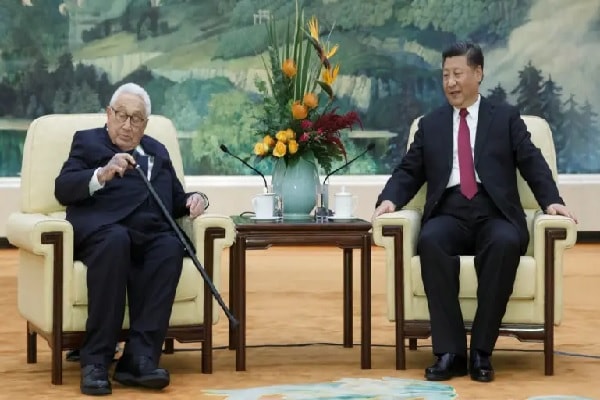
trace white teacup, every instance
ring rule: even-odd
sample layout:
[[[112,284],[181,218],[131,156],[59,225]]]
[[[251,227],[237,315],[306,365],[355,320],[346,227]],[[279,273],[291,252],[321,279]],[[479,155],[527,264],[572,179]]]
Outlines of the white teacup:
[[[259,194],[253,197],[252,202],[253,207],[256,219],[271,219],[281,217],[281,196],[275,193],[262,193],[264,194]]]
[[[353,218],[357,205],[357,197],[347,192],[343,191],[334,194],[334,202],[335,218]]]

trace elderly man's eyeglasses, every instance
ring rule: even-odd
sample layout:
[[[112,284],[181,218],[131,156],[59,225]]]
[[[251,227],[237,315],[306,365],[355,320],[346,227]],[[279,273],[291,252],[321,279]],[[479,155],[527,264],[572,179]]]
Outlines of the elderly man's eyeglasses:
[[[125,112],[117,110],[111,106],[110,108],[111,108],[115,116],[116,120],[120,123],[124,123],[129,119],[132,126],[142,126],[147,119],[139,116],[137,115],[130,115]]]

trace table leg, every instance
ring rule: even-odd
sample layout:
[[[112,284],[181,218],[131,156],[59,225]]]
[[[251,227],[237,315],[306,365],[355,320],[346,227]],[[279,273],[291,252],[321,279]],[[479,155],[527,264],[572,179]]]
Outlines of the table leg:
[[[239,320],[236,309],[237,296],[236,295],[238,292],[237,283],[238,279],[236,275],[238,268],[236,258],[236,247],[235,242],[229,249],[229,306],[232,313]],[[236,336],[237,334],[237,330],[232,328],[230,324],[229,329],[229,337],[228,350],[234,350],[237,342]]]
[[[344,248],[343,251],[343,346],[347,348],[353,347],[353,252],[351,248]]]
[[[361,369],[371,369],[371,237],[368,233],[363,236],[363,242],[361,252]]]
[[[237,265],[236,282],[236,299],[237,299],[235,307],[239,324],[237,329],[236,344],[236,371],[246,371],[246,238],[243,236],[238,236],[238,241],[236,244],[236,261]]]

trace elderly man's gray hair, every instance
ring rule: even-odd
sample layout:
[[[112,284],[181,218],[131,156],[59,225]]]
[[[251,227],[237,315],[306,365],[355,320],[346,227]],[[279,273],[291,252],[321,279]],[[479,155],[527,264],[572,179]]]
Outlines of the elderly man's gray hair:
[[[148,94],[145,89],[138,85],[130,82],[131,83],[126,83],[118,87],[112,96],[109,104],[113,108],[119,96],[126,93],[136,95],[140,97],[144,102],[146,114],[146,117],[150,116],[151,112],[151,103],[150,98]]]

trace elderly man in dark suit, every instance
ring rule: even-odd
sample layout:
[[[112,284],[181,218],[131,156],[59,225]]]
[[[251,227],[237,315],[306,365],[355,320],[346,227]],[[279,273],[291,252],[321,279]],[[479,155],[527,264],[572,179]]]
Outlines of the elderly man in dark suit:
[[[199,193],[185,193],[175,173],[165,146],[144,133],[151,110],[150,99],[145,90],[136,84],[126,83],[116,90],[106,110],[107,122],[104,127],[75,132],[70,153],[55,183],[55,195],[59,202],[66,205],[67,219],[73,225],[75,257],[87,266],[88,312],[85,340],[80,352],[82,393],[90,395],[110,394],[112,390],[108,375],[108,367],[113,357],[124,316],[126,297],[129,305],[130,328],[123,354],[116,366],[113,379],[125,385],[162,389],[170,383],[168,371],[157,368],[182,267],[184,249],[148,189],[144,181],[132,167],[139,163],[165,207],[175,219],[189,214],[192,219],[203,213],[208,204],[207,197]]]
[[[431,320],[433,352],[437,358],[436,363],[424,371],[427,380],[445,380],[467,374],[467,344],[463,319],[458,300],[459,286],[459,254],[474,254],[478,283],[478,306],[472,327],[469,369],[472,380],[484,382],[493,381],[494,373],[490,360],[499,332],[499,328],[512,290],[520,257],[526,250],[529,239],[524,213],[521,207],[517,186],[516,167],[527,181],[542,209],[549,214],[559,214],[576,219],[564,205],[548,166],[539,149],[532,144],[529,133],[517,109],[507,105],[494,105],[478,93],[483,76],[484,59],[480,47],[472,43],[459,42],[450,47],[442,53],[443,85],[448,103],[420,119],[414,141],[399,165],[394,170],[378,199],[373,217],[399,209],[408,203],[424,183],[428,184],[421,230],[417,250],[421,259],[422,274]]]

